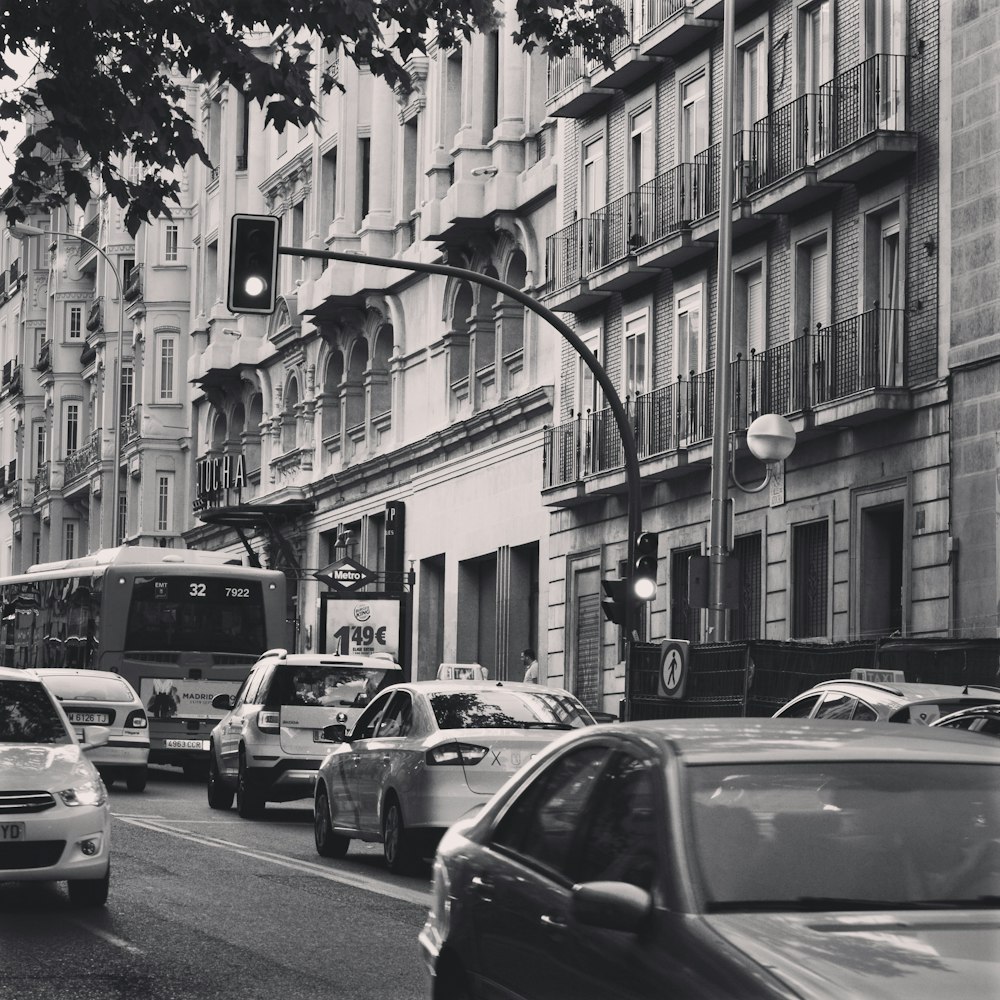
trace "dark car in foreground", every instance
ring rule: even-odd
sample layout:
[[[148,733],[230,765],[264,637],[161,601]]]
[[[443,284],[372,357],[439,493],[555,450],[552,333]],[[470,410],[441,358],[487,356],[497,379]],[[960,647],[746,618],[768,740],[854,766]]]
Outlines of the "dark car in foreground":
[[[489,997],[577,1000],[659,998],[981,998],[1000,995],[1000,749],[981,739],[922,726],[770,719],[701,719],[628,723],[588,728],[562,738],[511,779],[479,814],[453,825],[438,847],[430,913],[419,938],[437,1000]]]

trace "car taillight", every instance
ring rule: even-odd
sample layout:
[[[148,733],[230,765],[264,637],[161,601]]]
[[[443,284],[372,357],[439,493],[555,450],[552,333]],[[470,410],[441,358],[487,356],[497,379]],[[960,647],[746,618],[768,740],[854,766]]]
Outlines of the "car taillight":
[[[147,728],[148,724],[145,712],[141,709],[136,709],[129,713],[124,724],[124,728],[129,729],[140,729]]]
[[[474,765],[480,762],[489,752],[488,748],[480,746],[461,743],[448,743],[429,749],[426,754],[426,763],[430,765]]]
[[[279,731],[279,725],[280,713],[276,711],[261,710],[257,715],[256,720],[257,727],[261,733],[277,734]]]

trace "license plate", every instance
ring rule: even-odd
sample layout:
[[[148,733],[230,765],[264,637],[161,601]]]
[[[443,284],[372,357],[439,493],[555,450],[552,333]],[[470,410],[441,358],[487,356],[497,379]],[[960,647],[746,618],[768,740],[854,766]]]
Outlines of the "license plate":
[[[69,720],[75,724],[107,724],[111,721],[108,713],[92,712],[71,712],[67,713]]]
[[[165,740],[165,745],[167,749],[188,749],[209,750],[209,741],[197,739],[168,739]]]
[[[23,841],[25,838],[25,824],[17,822],[10,822],[6,823],[0,823],[0,842],[10,842]]]

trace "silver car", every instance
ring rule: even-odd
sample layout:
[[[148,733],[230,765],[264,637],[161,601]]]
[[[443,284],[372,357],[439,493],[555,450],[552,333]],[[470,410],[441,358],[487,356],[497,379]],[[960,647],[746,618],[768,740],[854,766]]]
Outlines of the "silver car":
[[[328,736],[345,740],[326,757],[317,776],[314,803],[314,827],[317,852],[327,857],[343,857],[351,839],[382,842],[387,865],[394,873],[409,870],[415,860],[431,854],[446,827],[481,806],[522,766],[566,731],[596,724],[584,705],[566,690],[532,684],[480,681],[426,681],[395,685],[372,701],[349,735],[343,727],[329,727]]]

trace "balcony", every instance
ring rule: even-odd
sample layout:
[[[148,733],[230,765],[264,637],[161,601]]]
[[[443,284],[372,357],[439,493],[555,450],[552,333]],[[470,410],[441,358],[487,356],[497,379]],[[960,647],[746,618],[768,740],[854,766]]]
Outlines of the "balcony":
[[[708,179],[703,163],[682,163],[642,185],[638,193],[641,217],[644,221],[642,245],[637,249],[637,263],[644,267],[672,268],[704,252],[707,248],[692,239],[691,224],[705,215],[708,209],[706,200]]]
[[[137,264],[132,267],[124,289],[124,298],[126,302],[131,303],[141,299],[143,294],[142,269],[142,264]]]
[[[622,89],[629,87],[659,65],[660,59],[647,51],[640,50],[637,40],[641,30],[641,13],[644,0],[613,0],[614,4],[622,11],[626,27],[625,32],[614,40],[608,48],[614,66],[606,67],[597,62],[590,63],[586,68],[593,86],[601,88]]]
[[[0,378],[0,396],[14,395],[19,395],[21,391],[21,368],[16,357],[4,364]]]
[[[818,167],[817,176],[820,181],[858,182],[883,170],[902,159],[915,154],[918,140],[916,134],[906,132],[905,98],[908,75],[907,56],[876,54],[820,88],[829,126],[826,135],[828,146]]]
[[[905,311],[876,307],[870,310],[803,336],[731,362],[730,430],[743,431],[762,413],[774,412],[794,420],[800,430],[812,435],[878,421],[910,409],[911,404],[904,363],[906,334]],[[710,464],[714,431],[715,373],[710,369],[624,401],[633,424],[642,478],[648,481],[677,477],[693,466]],[[622,491],[626,488],[623,452],[616,422],[609,408],[582,415],[544,431],[542,492],[546,506],[564,508],[582,505],[595,496]]]
[[[102,433],[101,429],[94,429],[84,446],[67,456],[64,465],[64,481],[67,486],[75,480],[85,475],[93,466],[97,465],[101,458],[101,451]]]
[[[102,329],[102,317],[103,297],[99,296],[93,300],[88,316],[86,324],[86,328],[90,333],[94,333]]]
[[[549,60],[548,69],[546,113],[553,117],[582,118],[591,114],[614,94],[614,88],[592,86],[589,77],[590,64],[585,62],[582,49],[577,49],[566,56]]]
[[[653,220],[638,192],[630,192],[590,215],[586,229],[588,243],[581,247],[584,272],[592,289],[602,292],[620,291],[643,281],[656,272],[656,268],[638,265],[636,254],[647,241]]]
[[[44,339],[40,346],[37,360],[36,367],[39,372],[46,372],[51,371],[51,353],[52,343],[51,339]]]
[[[123,447],[141,438],[141,404],[134,404],[127,411],[122,425],[121,440],[121,446]]]
[[[578,220],[546,239],[546,269],[545,304],[556,311],[577,311],[600,302],[610,296],[611,292],[592,288],[585,276],[595,270],[593,262],[597,257],[602,238],[602,234],[591,218]]]
[[[44,462],[39,466],[34,478],[34,496],[36,500],[49,492],[51,477],[51,462]]]
[[[697,17],[694,12],[694,0],[645,0],[639,47],[642,53],[655,56],[675,58],[692,46],[698,44],[705,36],[716,28],[717,22]]]
[[[906,330],[905,311],[876,308],[750,356],[750,417],[771,411],[786,416],[808,411],[810,428],[843,427],[883,419],[887,416],[909,409],[910,401],[904,366]]]

